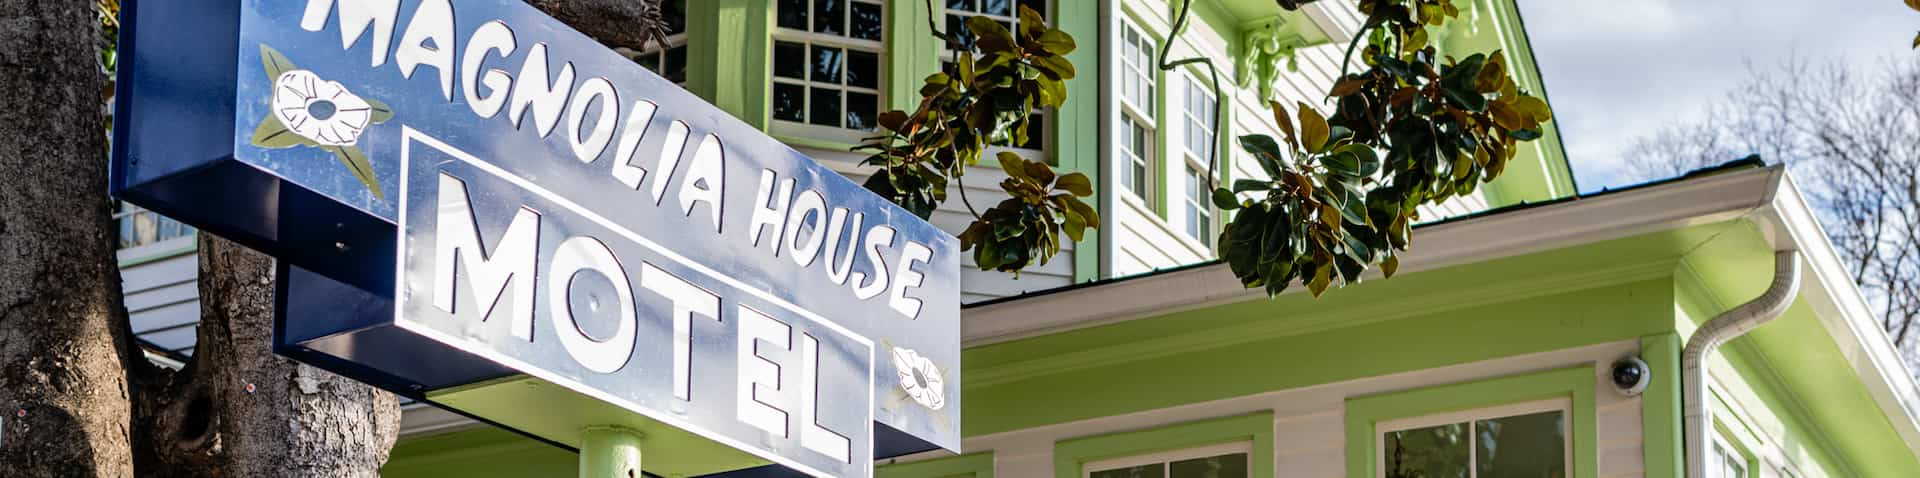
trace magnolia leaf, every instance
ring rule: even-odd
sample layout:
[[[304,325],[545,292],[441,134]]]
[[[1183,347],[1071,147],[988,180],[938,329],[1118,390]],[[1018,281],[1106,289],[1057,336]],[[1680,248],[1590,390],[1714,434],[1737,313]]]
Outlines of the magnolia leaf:
[[[1075,41],[1071,36],[1059,30],[1050,29],[1039,36],[1038,42],[1041,47],[1049,53],[1063,56],[1069,54],[1077,48]]]
[[[983,52],[1011,51],[1017,49],[1017,43],[1010,32],[1000,23],[993,19],[982,15],[969,17],[965,22],[966,26],[976,37],[975,45]]]
[[[1384,278],[1391,278],[1397,271],[1399,265],[1399,261],[1397,255],[1389,254],[1381,261],[1380,265]]]
[[[1328,138],[1330,127],[1325,118],[1303,102],[1298,102],[1298,114],[1300,122],[1302,139],[1302,147],[1311,152],[1320,152],[1324,147]]]
[[[371,124],[381,124],[391,119],[394,115],[393,110],[385,103],[375,99],[369,98],[362,98],[369,106],[371,110],[370,121]]]
[[[263,43],[260,48],[263,66],[269,82],[275,81],[285,72],[299,69],[293,63],[277,50]]]
[[[1076,196],[1084,197],[1093,195],[1093,191],[1091,181],[1085,174],[1076,172],[1067,174],[1059,177],[1054,184],[1055,188],[1068,191]]]
[[[334,150],[342,164],[349,168],[355,177],[361,181],[377,198],[384,200],[384,194],[379,184],[369,160],[364,153],[356,146],[336,147]]]
[[[251,139],[251,144],[262,148],[279,149],[302,145],[313,146],[318,146],[318,144],[309,139],[294,133],[285,127],[283,123],[269,113],[259,124]]]
[[[1498,92],[1507,80],[1505,65],[1504,51],[1496,50],[1485,63],[1474,82],[1474,90],[1483,93],[1493,93]]]
[[[1276,124],[1293,149],[1300,149],[1300,144],[1291,120],[1284,108],[1278,101],[1269,101],[1272,114]]]
[[[1238,209],[1242,206],[1233,192],[1223,188],[1215,188],[1211,195],[1212,201],[1216,207],[1222,210],[1233,210]]]

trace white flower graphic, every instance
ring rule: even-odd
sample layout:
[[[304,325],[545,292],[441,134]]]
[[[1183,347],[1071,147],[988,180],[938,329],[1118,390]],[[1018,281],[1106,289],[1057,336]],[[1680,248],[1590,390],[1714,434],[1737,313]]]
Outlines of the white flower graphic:
[[[944,407],[944,381],[938,368],[931,360],[910,349],[894,347],[892,353],[892,361],[898,374],[901,388],[917,402],[932,410],[938,410]]]
[[[291,132],[325,146],[353,146],[373,118],[373,109],[367,101],[349,91],[341,83],[325,80],[309,70],[289,70],[279,75],[274,82],[274,92],[271,102],[274,116]]]

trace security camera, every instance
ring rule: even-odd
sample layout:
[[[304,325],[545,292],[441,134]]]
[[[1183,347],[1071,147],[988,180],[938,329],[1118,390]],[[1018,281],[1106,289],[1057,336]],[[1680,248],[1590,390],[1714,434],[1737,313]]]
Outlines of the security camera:
[[[1611,378],[1616,390],[1628,396],[1636,396],[1645,391],[1651,381],[1652,372],[1647,363],[1637,357],[1629,356],[1612,363],[1611,372]]]

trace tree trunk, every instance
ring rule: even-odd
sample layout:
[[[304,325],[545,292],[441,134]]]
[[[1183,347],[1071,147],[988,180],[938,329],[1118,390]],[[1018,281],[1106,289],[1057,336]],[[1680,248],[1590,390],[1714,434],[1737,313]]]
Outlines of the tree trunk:
[[[109,199],[105,196],[107,151],[100,110],[103,79],[95,68],[97,24],[92,1],[0,0],[0,99],[0,196],[0,421],[0,477],[77,476],[132,476],[128,430],[129,405],[123,365],[142,359],[131,345],[115,259]]]
[[[635,50],[645,50],[650,42],[658,42],[663,47],[666,39],[665,26],[661,18],[661,2],[670,0],[527,0],[529,4],[611,48],[623,47]]]
[[[376,477],[398,435],[400,413],[396,398],[387,392],[271,354],[274,302],[274,259],[203,232],[199,244],[201,316],[195,353],[189,365],[163,381],[165,385],[136,399],[142,442],[138,446],[142,477]]]

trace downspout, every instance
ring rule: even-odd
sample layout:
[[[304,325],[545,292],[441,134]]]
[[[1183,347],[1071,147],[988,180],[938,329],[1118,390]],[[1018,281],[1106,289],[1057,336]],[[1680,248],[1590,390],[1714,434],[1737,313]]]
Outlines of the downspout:
[[[1780,316],[1791,305],[1800,285],[1800,260],[1797,251],[1788,250],[1775,252],[1775,271],[1772,283],[1762,295],[1716,317],[1701,325],[1688,340],[1682,354],[1682,362],[1684,457],[1688,477],[1705,478],[1709,423],[1706,358],[1719,346]]]

